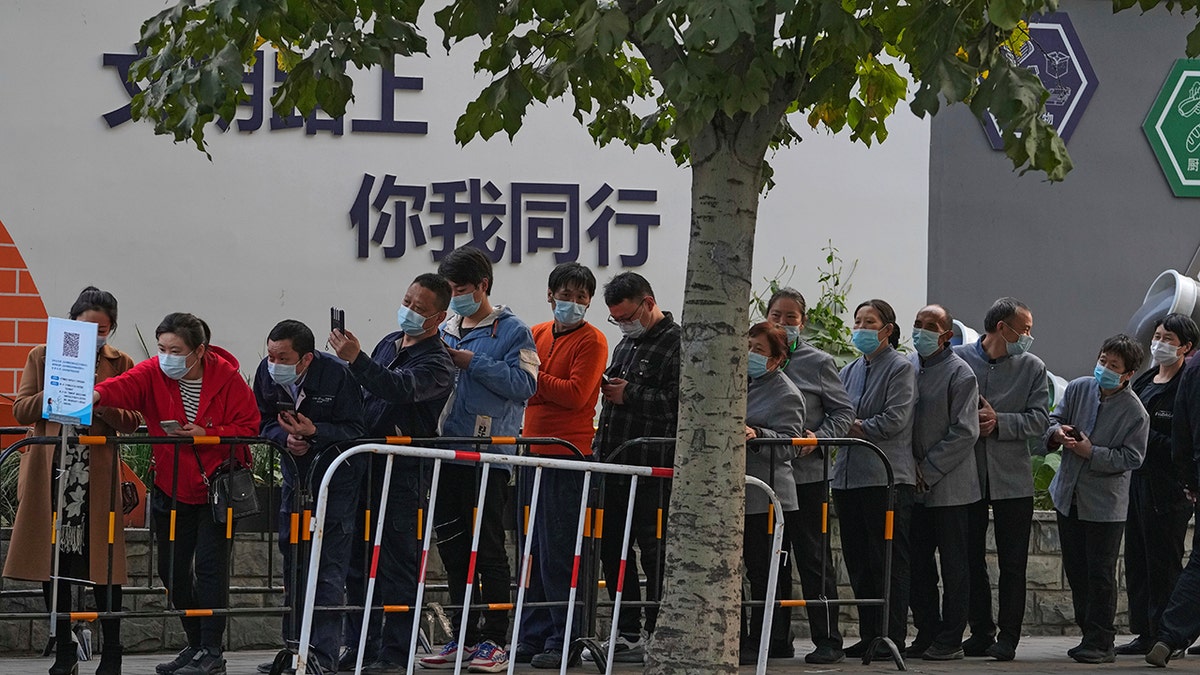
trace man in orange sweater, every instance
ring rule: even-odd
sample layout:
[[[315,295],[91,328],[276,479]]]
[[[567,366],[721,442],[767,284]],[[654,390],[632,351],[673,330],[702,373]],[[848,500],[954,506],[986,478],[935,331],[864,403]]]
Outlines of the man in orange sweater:
[[[532,437],[558,437],[571,443],[581,454],[590,457],[601,377],[607,360],[607,340],[601,331],[583,319],[596,288],[595,276],[587,267],[575,262],[559,264],[550,274],[547,297],[555,319],[533,326],[532,331],[541,365],[538,372],[537,393],[528,401],[523,434]],[[583,477],[582,472],[546,469],[543,473],[533,533],[531,572],[526,602],[563,602],[568,601]],[[566,606],[527,608],[522,612],[520,640],[516,653],[517,662],[530,662],[533,667],[558,669],[564,656],[567,613]],[[532,446],[531,452],[558,458],[579,458],[575,452],[563,446]],[[529,504],[533,473],[529,470],[522,481],[522,504]],[[571,636],[579,637],[581,612],[577,609],[573,617]]]

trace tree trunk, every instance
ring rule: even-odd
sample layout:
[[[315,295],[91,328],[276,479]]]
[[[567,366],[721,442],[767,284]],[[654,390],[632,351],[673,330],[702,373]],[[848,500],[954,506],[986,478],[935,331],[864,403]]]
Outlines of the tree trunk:
[[[667,529],[664,596],[645,671],[653,674],[737,673],[741,609],[741,578],[744,501],[747,333],[753,247],[765,137],[760,149],[739,148],[735,133],[712,127],[693,142],[691,227],[682,323],[680,402],[675,471]],[[711,149],[701,157],[700,148]]]

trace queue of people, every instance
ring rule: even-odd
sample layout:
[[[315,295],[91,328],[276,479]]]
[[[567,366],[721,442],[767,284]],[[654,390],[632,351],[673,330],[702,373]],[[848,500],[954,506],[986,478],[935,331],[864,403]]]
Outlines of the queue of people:
[[[892,305],[875,298],[855,307],[852,341],[861,356],[838,371],[832,357],[803,341],[807,307],[802,293],[786,287],[769,299],[766,320],[749,328],[746,438],[861,438],[886,454],[896,486],[890,508],[885,467],[865,445],[839,446],[827,477],[821,451],[789,445],[749,444],[746,473],[771,482],[784,510],[784,556],[772,555],[768,501],[747,490],[743,547],[751,601],[764,599],[771,564],[779,564],[779,597],[792,595],[792,565],[797,568],[813,649],[803,657],[810,664],[835,664],[847,657],[891,656],[878,638],[888,638],[911,659],[1015,658],[1025,611],[1025,571],[1033,514],[1032,453],[1063,453],[1051,490],[1081,641],[1068,655],[1082,663],[1111,663],[1117,654],[1140,654],[1161,666],[1200,635],[1192,594],[1200,585],[1200,547],[1183,570],[1183,539],[1197,487],[1192,438],[1200,439],[1200,412],[1190,410],[1200,371],[1183,365],[1200,338],[1192,319],[1170,314],[1157,325],[1150,353],[1156,367],[1134,380],[1146,357],[1141,344],[1121,334],[1100,344],[1094,375],[1072,381],[1051,414],[1045,365],[1031,352],[1033,316],[1028,307],[1010,297],[997,300],[984,317],[985,334],[975,343],[952,346],[953,318],[947,308],[929,304],[914,315],[911,354],[899,350],[902,330]],[[419,274],[404,292],[395,330],[367,353],[351,330],[334,329],[323,352],[311,328],[295,320],[280,321],[266,336],[266,355],[248,386],[233,356],[213,343],[208,323],[190,314],[170,313],[156,329],[158,355],[139,364],[103,341],[116,327],[116,298],[89,286],[71,309],[70,317],[99,324],[94,434],[127,433],[143,421],[153,436],[264,436],[285,449],[279,538],[288,606],[305,589],[308,564],[293,558],[287,535],[298,494],[311,494],[343,442],[362,437],[554,436],[575,447],[531,446],[530,453],[558,458],[669,467],[673,448],[629,445],[633,439],[676,435],[681,329],[642,275],[616,274],[602,289],[608,318],[623,334],[614,351],[586,315],[599,286],[591,270],[577,262],[558,265],[547,279],[548,320],[530,327],[491,296],[496,280],[487,255],[466,246],[446,255],[435,274]],[[505,514],[531,507],[530,473],[515,481],[502,464],[489,468],[444,462],[434,506],[434,536],[447,574],[454,639],[418,663],[422,668],[501,672],[511,660],[552,669],[596,656],[571,651],[566,636],[579,636],[581,612],[566,626],[576,530],[583,474],[553,469],[543,473],[530,545],[532,561],[517,645],[505,610],[462,608],[510,602],[512,569],[507,550]],[[432,489],[429,463],[396,457],[385,486],[384,456],[358,457],[338,468],[329,497],[315,596],[304,601],[319,606],[363,605],[372,553],[358,544],[378,532],[376,606],[414,604],[421,556],[420,516]],[[71,448],[62,468],[52,447],[39,446],[22,459],[20,504],[13,540],[34,553],[6,560],[4,576],[43,582],[50,603],[50,514],[64,505],[60,612],[72,578],[92,581],[98,608],[120,611],[124,553],[119,529],[110,571],[100,521],[112,507],[114,446]],[[160,444],[153,447],[155,474],[150,508],[162,582],[174,609],[227,608],[230,547],[225,525],[208,505],[208,483],[224,464],[248,465],[243,446]],[[607,592],[615,598],[623,563],[634,582],[627,585],[612,651],[619,662],[640,662],[656,623],[670,482],[646,481],[629,503],[629,478],[613,475],[602,484],[606,522],[598,543]],[[309,661],[323,672],[405,673],[415,612],[315,612]],[[221,675],[225,617],[218,615],[182,617],[187,644],[158,674]],[[844,646],[836,602],[839,593],[823,516],[831,496],[840,524],[842,555],[855,597],[880,598],[888,576],[889,604],[859,607],[858,643]],[[13,412],[39,434],[56,433],[41,417],[44,346],[30,355]],[[1134,641],[1115,647],[1116,561],[1123,536]],[[794,658],[790,609],[777,607],[769,640],[769,658]],[[100,674],[120,673],[122,651],[118,619],[104,619]],[[745,612],[742,659],[756,660],[763,610]],[[993,614],[985,540],[992,521],[998,562],[998,613]],[[74,644],[60,638],[50,675],[78,673]],[[55,469],[79,486],[58,506],[51,488]],[[299,620],[283,617],[284,641],[299,639]],[[386,489],[386,523],[371,523]],[[890,573],[885,560],[885,529],[891,533]],[[620,526],[632,510],[629,546]],[[489,452],[516,453],[514,446],[490,446]],[[916,637],[908,643],[910,609]]]

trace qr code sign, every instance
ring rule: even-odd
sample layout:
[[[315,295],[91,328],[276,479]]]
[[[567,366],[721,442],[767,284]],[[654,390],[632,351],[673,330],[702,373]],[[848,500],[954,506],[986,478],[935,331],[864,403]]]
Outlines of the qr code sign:
[[[65,357],[72,358],[78,358],[80,347],[80,334],[72,332],[64,332],[63,337],[62,352]]]

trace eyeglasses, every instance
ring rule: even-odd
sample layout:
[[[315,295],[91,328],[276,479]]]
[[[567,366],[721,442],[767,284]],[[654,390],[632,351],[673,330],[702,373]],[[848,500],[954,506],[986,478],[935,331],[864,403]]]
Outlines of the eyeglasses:
[[[635,320],[640,313],[648,297],[644,297],[632,314],[625,318],[618,319],[610,314],[607,319],[608,323],[613,325],[617,325]]]

